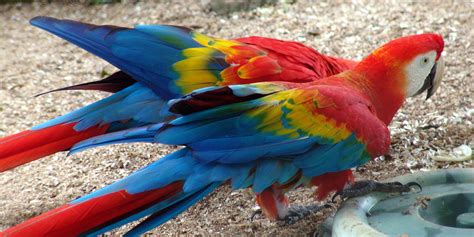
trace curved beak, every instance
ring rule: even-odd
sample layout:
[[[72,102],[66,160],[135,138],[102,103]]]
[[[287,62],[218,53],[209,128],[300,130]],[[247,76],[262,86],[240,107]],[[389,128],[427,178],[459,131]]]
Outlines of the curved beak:
[[[429,74],[425,79],[423,85],[414,96],[418,95],[424,92],[425,91],[427,91],[427,95],[426,99],[430,98],[436,91],[439,87],[441,83],[442,78],[444,71],[444,65],[445,67],[444,61],[442,55],[434,65]]]

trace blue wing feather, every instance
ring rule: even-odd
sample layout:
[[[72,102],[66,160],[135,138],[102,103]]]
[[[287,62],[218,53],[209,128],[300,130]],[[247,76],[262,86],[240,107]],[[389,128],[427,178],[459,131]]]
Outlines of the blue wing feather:
[[[188,30],[176,27],[156,25],[148,26],[138,26],[134,29],[107,25],[101,26],[94,25],[68,20],[61,20],[48,17],[36,17],[30,20],[32,25],[36,26],[52,33],[102,58],[151,88],[155,93],[163,99],[168,100],[181,95],[170,88],[170,84],[163,81],[175,80],[178,76],[171,68],[174,63],[184,58],[181,53],[182,48],[197,47],[203,47],[194,41]]]
[[[79,131],[86,129],[100,123],[109,123],[116,122],[120,123],[124,120],[134,119],[139,123],[158,123],[164,121],[170,114],[161,112],[167,109],[167,104],[148,88],[139,83],[133,85],[108,97],[74,111],[41,124],[34,127],[33,130],[41,129],[63,123],[78,122],[73,128]],[[129,126],[137,126],[137,123],[130,123]],[[108,130],[114,131],[112,128]]]
[[[164,25],[136,25],[134,28],[142,32],[152,35],[161,41],[166,43],[170,46],[180,50],[188,48],[198,47],[202,46],[189,36],[191,30],[187,28],[179,27]]]
[[[255,175],[252,187],[255,193],[259,193],[263,191],[274,183],[278,181],[281,172],[283,168],[281,163],[280,162],[276,160],[264,159],[258,163],[258,165],[255,171]]]

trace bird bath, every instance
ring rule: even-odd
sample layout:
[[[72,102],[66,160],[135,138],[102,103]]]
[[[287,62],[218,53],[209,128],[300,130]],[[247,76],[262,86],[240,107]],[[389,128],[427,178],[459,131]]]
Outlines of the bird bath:
[[[414,236],[418,237],[429,236],[454,236],[458,237],[467,236],[474,237],[474,169],[449,169],[427,172],[422,172],[398,177],[386,181],[398,181],[402,183],[415,182],[419,183],[423,188],[422,192],[399,195],[378,193],[373,193],[365,196],[346,200],[333,218],[329,218],[322,226],[319,236],[329,237],[363,236]]]

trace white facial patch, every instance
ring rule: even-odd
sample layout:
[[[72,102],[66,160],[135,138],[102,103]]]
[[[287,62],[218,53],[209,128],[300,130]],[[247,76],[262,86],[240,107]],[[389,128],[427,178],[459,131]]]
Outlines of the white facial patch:
[[[421,89],[427,76],[428,76],[431,70],[435,63],[435,61],[437,54],[434,50],[427,53],[418,56],[408,65],[407,70],[407,76],[408,82],[406,94],[407,98],[412,96]]]

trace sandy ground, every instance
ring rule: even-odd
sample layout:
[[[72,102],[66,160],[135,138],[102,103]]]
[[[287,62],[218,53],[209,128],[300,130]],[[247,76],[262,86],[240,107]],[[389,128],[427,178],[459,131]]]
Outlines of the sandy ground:
[[[99,79],[102,71],[113,72],[113,67],[82,50],[28,24],[29,19],[39,14],[103,24],[114,24],[129,26],[140,23],[157,23],[193,26],[203,33],[224,38],[258,35],[298,41],[314,47],[323,53],[356,59],[360,59],[380,44],[398,36],[426,32],[438,32],[445,37],[447,68],[441,90],[431,99],[426,101],[421,97],[408,100],[391,125],[393,139],[390,154],[357,169],[357,175],[366,178],[382,179],[410,172],[453,167],[474,167],[473,161],[454,163],[433,161],[432,157],[445,153],[450,154],[453,148],[466,144],[473,148],[474,140],[473,116],[474,112],[473,94],[474,46],[474,4],[464,0],[453,4],[442,1],[429,1],[422,3],[372,3],[358,2],[353,4],[337,3],[318,3],[299,1],[295,4],[284,4],[221,16],[204,11],[200,4],[185,1],[177,3],[150,3],[99,5],[94,6],[51,4],[0,5],[0,136],[12,134],[101,98],[106,95],[89,92],[61,92],[33,98],[33,94],[68,85]],[[108,184],[157,159],[172,149],[166,146],[134,144],[101,148],[68,157],[63,154],[57,154],[10,171],[0,174],[0,229],[4,229]],[[250,190],[232,192],[224,186],[189,210],[150,233],[175,234],[240,234],[263,235],[310,234],[317,230],[322,220],[336,210],[325,210],[291,226],[280,226],[263,218],[251,222],[249,218],[256,205]],[[297,190],[289,197],[294,204],[310,204],[312,190]],[[116,230],[112,235],[119,235],[131,226]]]

